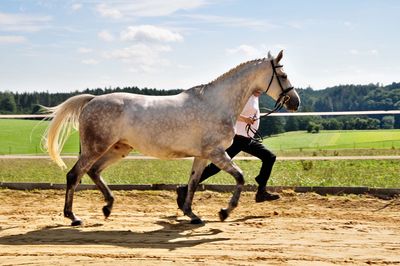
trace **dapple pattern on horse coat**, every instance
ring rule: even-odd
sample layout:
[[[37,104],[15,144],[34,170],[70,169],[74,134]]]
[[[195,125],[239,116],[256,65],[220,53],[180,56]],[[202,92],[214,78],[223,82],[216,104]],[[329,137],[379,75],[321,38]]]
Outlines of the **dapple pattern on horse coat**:
[[[49,109],[54,117],[46,134],[46,145],[52,159],[61,167],[66,167],[60,156],[61,149],[71,127],[79,127],[81,153],[77,162],[67,175],[67,188],[64,215],[72,220],[72,225],[79,225],[82,221],[72,213],[73,194],[82,176],[87,173],[103,193],[108,204],[102,209],[106,217],[110,215],[114,199],[112,193],[100,175],[102,170],[126,156],[133,148],[143,154],[161,158],[171,158],[194,157],[187,198],[183,210],[193,223],[202,222],[191,210],[193,196],[201,174],[208,160],[232,175],[236,181],[237,185],[227,209],[222,209],[219,216],[223,221],[237,205],[244,181],[242,172],[225,153],[225,149],[231,145],[234,134],[234,126],[238,116],[252,93],[257,90],[268,91],[268,95],[277,100],[283,89],[281,84],[287,88],[292,86],[281,69],[275,70],[279,75],[280,82],[272,82],[271,88],[267,88],[269,79],[273,73],[271,59],[277,64],[282,57],[282,51],[275,60],[272,57],[250,61],[240,65],[208,84],[195,87],[173,96],[152,96],[118,93],[96,96],[84,94],[72,97],[60,105]],[[293,90],[288,93],[289,99],[285,104],[289,110],[297,110],[300,102],[297,93]]]

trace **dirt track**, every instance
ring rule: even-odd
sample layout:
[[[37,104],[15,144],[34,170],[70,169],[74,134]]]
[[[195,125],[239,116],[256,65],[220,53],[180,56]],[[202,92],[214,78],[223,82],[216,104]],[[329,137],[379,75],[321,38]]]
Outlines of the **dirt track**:
[[[206,191],[196,194],[194,209],[207,223],[203,226],[190,225],[187,219],[176,209],[174,193],[163,191],[149,191],[115,192],[116,200],[111,217],[106,221],[102,216],[101,209],[103,202],[100,193],[92,191],[84,191],[76,193],[74,210],[86,222],[83,227],[72,228],[62,214],[64,192],[54,190],[29,192],[6,190],[0,190],[1,207],[0,212],[0,265],[71,265],[163,265],[250,265],[254,264],[273,265],[358,265],[363,264],[400,265],[400,199],[385,201],[374,198],[353,196],[341,197],[333,196],[325,197],[314,194],[298,194],[287,192],[281,194],[282,199],[272,203],[254,204],[253,193],[244,193],[239,206],[227,221],[219,223],[217,213],[220,207],[226,207],[230,195]]]

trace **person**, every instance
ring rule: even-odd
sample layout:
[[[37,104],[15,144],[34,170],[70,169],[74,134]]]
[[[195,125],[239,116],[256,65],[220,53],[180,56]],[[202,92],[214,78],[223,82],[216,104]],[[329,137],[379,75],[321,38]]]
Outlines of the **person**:
[[[255,133],[247,130],[246,126],[248,125],[257,130],[259,126],[260,111],[259,108],[259,98],[262,92],[257,90],[250,97],[239,117],[235,126],[236,133],[234,137],[232,145],[226,150],[227,154],[232,158],[242,151],[254,156],[258,158],[262,161],[262,165],[259,174],[255,179],[258,185],[257,192],[255,196],[255,200],[257,203],[267,201],[277,200],[281,196],[269,193],[266,189],[267,183],[271,173],[274,164],[276,160],[276,155],[269,150],[261,143],[253,139]],[[211,163],[204,170],[200,178],[199,184],[220,171],[220,170],[217,166]],[[177,203],[179,208],[183,209],[188,189],[187,185],[178,187],[176,191],[177,193]]]

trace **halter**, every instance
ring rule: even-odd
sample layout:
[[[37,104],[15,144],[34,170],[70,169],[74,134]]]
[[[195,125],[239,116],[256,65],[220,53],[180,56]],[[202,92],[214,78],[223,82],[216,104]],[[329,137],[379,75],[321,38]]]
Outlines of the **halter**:
[[[275,76],[277,80],[282,92],[280,94],[277,100],[273,109],[267,109],[267,111],[264,115],[260,115],[260,117],[252,120],[256,120],[261,118],[261,117],[270,115],[272,113],[281,110],[286,102],[290,100],[290,95],[289,97],[288,93],[295,88],[292,86],[285,89],[283,87],[279,78],[279,76],[276,71],[276,69],[281,68],[284,66],[282,65],[275,65],[273,61],[274,60],[270,60],[273,72],[266,91],[266,95],[271,86]],[[263,142],[263,138],[258,130],[254,128],[252,128],[250,124],[247,124],[245,128],[245,129],[247,133],[248,137],[255,141],[259,142]],[[252,132],[254,134],[254,138],[250,136],[249,132]]]

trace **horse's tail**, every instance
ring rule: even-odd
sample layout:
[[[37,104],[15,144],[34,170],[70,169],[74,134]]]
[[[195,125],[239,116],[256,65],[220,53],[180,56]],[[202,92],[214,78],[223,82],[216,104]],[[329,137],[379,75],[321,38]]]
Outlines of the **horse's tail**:
[[[91,100],[96,96],[88,94],[82,94],[70,98],[61,104],[57,106],[53,107],[44,107],[46,112],[50,113],[53,117],[43,137],[42,142],[44,149],[48,152],[51,159],[59,166],[63,169],[67,168],[60,156],[63,147],[70,133],[72,128],[78,130],[79,121],[79,117],[84,106]]]

